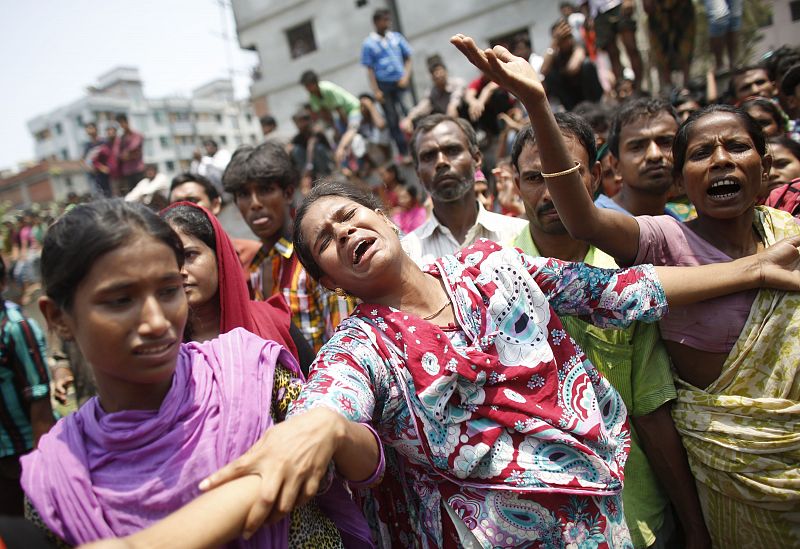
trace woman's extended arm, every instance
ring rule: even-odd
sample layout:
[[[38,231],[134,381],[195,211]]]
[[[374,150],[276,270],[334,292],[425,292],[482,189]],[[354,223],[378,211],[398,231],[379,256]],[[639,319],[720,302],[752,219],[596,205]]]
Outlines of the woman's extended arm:
[[[360,482],[370,478],[378,467],[380,460],[380,450],[377,439],[366,425],[350,421],[337,412],[324,407],[319,407],[290,418],[268,430],[256,444],[242,456],[210,476],[199,485],[202,490],[209,490],[225,484],[245,475],[260,475],[258,497],[248,502],[250,506],[244,528],[246,535],[255,532],[265,520],[275,522],[316,495],[322,479],[332,459],[340,475],[351,481]]]
[[[247,475],[232,481],[202,495],[160,521],[145,529],[124,538],[104,540],[80,546],[84,549],[170,549],[174,548],[199,549],[218,547],[242,536],[247,515],[259,495],[260,479],[255,475]]]
[[[658,276],[670,306],[688,304],[755,288],[770,288],[789,291],[800,291],[800,253],[797,248],[800,244],[800,236],[794,236],[780,241],[763,252],[729,262],[691,267],[654,267]]]
[[[451,41],[465,56],[489,78],[520,99],[528,112],[541,154],[543,173],[557,173],[571,168],[574,164],[546,98],[545,92],[536,72],[527,60],[514,56],[501,46],[496,46],[492,49],[480,50],[471,38],[456,34]],[[630,265],[635,258],[638,250],[639,228],[635,219],[622,213],[595,207],[592,199],[577,172],[546,180],[548,190],[565,226],[574,238],[587,241],[614,257],[619,265]]]
[[[626,269],[603,269],[579,263],[566,262],[551,258],[534,258],[523,256],[527,268],[557,314],[587,317],[594,324],[601,327],[626,327],[636,320],[651,322],[658,320],[667,312],[667,306],[680,306],[754,288],[771,288],[790,291],[800,291],[800,253],[797,247],[800,243],[800,235],[782,240],[763,252],[730,262],[690,267],[657,267],[642,265]]]

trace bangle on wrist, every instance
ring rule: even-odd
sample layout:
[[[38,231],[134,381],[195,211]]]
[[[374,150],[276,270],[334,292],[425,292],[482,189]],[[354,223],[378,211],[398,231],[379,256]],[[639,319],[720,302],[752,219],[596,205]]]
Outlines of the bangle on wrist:
[[[561,171],[553,173],[547,173],[541,172],[542,177],[546,179],[554,178],[559,177],[573,173],[579,170],[581,166],[580,162],[575,161],[574,166],[568,169]]]

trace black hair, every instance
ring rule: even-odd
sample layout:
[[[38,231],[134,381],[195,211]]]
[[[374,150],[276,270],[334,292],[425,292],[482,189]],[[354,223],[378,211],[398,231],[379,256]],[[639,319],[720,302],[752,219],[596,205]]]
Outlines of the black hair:
[[[800,143],[790,138],[787,135],[783,134],[781,135],[772,137],[767,139],[767,143],[771,145],[777,145],[782,146],[788,150],[794,157],[800,160]]]
[[[0,284],[5,284],[6,280],[6,266],[4,261],[2,257],[0,257]]]
[[[244,145],[239,147],[234,153],[222,176],[222,180],[225,190],[234,194],[248,183],[252,181],[262,185],[276,184],[283,190],[296,186],[299,180],[299,175],[293,164],[289,155],[282,145],[272,142],[266,142],[256,146]]]
[[[307,70],[301,74],[300,83],[302,85],[317,84],[319,81],[318,75],[312,70]]]
[[[213,201],[220,198],[220,194],[212,182],[202,175],[187,172],[176,175],[173,179],[170,186],[170,195],[174,189],[186,183],[195,183],[203,187],[210,201]]]
[[[565,134],[575,137],[586,151],[589,161],[588,169],[591,169],[597,161],[597,151],[595,135],[587,121],[580,116],[570,112],[561,112],[555,114],[555,119],[560,131]],[[511,159],[511,164],[519,173],[519,159],[525,146],[528,144],[532,145],[537,141],[531,125],[527,125],[519,131],[512,146]]]
[[[270,125],[277,127],[277,120],[271,115],[265,115],[259,118],[261,126]]]
[[[756,97],[743,101],[740,105],[740,107],[747,111],[748,108],[753,107],[758,107],[766,111],[771,117],[781,131],[785,131],[786,127],[786,122],[779,107],[771,100],[761,97]]]
[[[50,226],[44,238],[41,260],[41,268],[45,294],[63,309],[70,309],[77,286],[86,277],[93,265],[101,256],[114,250],[141,234],[146,234],[167,245],[174,253],[178,267],[182,266],[184,258],[183,249],[180,239],[167,223],[145,205],[127,202],[122,199],[106,199],[75,206]]]
[[[374,11],[372,19],[373,23],[377,23],[377,21],[383,18],[387,17],[391,17],[391,13],[390,10],[383,8],[379,8]]]
[[[404,184],[406,183],[405,179],[399,169],[398,165],[392,162],[389,162],[383,166],[382,165],[383,169],[393,174],[395,180],[400,184]]]
[[[800,48],[784,45],[776,49],[767,53],[761,63],[767,69],[770,80],[776,82],[780,82],[786,70],[793,64],[800,62]]]
[[[309,243],[305,241],[301,228],[302,222],[310,207],[319,200],[326,197],[343,197],[373,210],[379,210],[382,206],[380,200],[371,193],[360,188],[350,183],[337,181],[329,179],[323,179],[316,184],[305,198],[298,210],[295,217],[293,229],[293,239],[294,249],[300,262],[311,277],[318,281],[324,274],[313,257]]]
[[[210,248],[216,252],[216,235],[212,224],[207,215],[201,209],[183,204],[167,209],[161,214],[163,219],[169,223],[172,227],[190,236],[200,240]]]
[[[201,142],[203,146],[213,146],[214,148],[218,148],[218,145],[216,141],[212,139],[205,139]]]
[[[118,122],[122,122],[123,121],[128,122],[128,118],[126,114],[124,113],[119,113],[115,116],[115,120]]]
[[[94,127],[93,128],[97,129],[97,126],[95,122],[90,122],[92,121],[85,123],[84,128]]]
[[[585,120],[596,134],[608,132],[610,125],[610,112],[608,108],[602,104],[587,101],[583,101],[576,105],[571,111]]]
[[[428,71],[432,73],[437,67],[441,67],[447,69],[440,55],[435,54],[427,58],[426,62]]]
[[[766,141],[761,126],[743,108],[722,104],[712,104],[692,113],[680,127],[674,138],[672,147],[673,163],[673,174],[676,178],[681,175],[686,159],[686,153],[689,142],[689,133],[692,127],[699,119],[711,114],[720,113],[728,113],[733,115],[741,122],[752,141],[758,154],[763,158],[767,152]]]
[[[419,136],[428,133],[440,124],[449,121],[459,127],[467,140],[470,152],[472,154],[476,153],[479,149],[478,141],[476,133],[471,124],[466,120],[462,118],[456,118],[443,114],[431,114],[420,119],[415,125],[414,131],[411,138],[411,153],[414,164],[417,166],[419,162],[416,147]]]
[[[654,118],[662,112],[667,114],[673,118],[678,126],[680,123],[679,118],[673,106],[663,99],[653,98],[637,98],[623,104],[616,113],[612,121],[608,137],[608,144],[610,152],[616,157],[619,157],[619,152],[620,136],[623,126],[631,123],[635,120],[641,118]]]
[[[373,102],[375,102],[375,100],[374,96],[368,93],[365,92],[358,95],[358,97],[359,100],[366,98],[372,101]]]

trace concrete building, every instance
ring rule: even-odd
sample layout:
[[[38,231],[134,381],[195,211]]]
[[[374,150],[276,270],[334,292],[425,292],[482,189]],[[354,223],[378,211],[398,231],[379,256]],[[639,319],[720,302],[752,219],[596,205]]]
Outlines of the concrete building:
[[[85,194],[91,191],[82,163],[78,161],[50,160],[44,160],[17,173],[9,173],[0,175],[0,203],[7,202],[14,208],[22,207],[35,203],[42,203],[56,201],[64,201],[70,193]]]
[[[771,24],[760,29],[763,37],[755,47],[756,58],[761,57],[766,53],[783,45],[800,45],[800,0],[773,0],[772,5],[772,11]]]
[[[322,78],[336,83],[355,94],[369,91],[366,70],[360,64],[361,43],[373,29],[372,14],[376,8],[392,8],[395,12],[393,29],[402,31],[413,47],[413,82],[417,94],[423,94],[430,82],[425,59],[435,54],[442,57],[451,74],[470,80],[478,73],[448,41],[450,36],[459,32],[473,36],[479,43],[487,46],[520,34],[530,37],[534,51],[543,52],[550,45],[550,26],[560,15],[557,0],[460,0],[456,2],[428,2],[424,0],[404,0],[400,3],[380,0],[358,0],[346,2],[333,2],[321,0],[276,0],[268,2],[253,0],[232,0],[240,45],[258,52],[261,64],[254,76],[251,92],[254,107],[258,115],[269,113],[278,118],[280,134],[286,136],[295,132],[290,116],[306,99],[307,93],[298,83],[303,72],[312,68]]]
[[[87,95],[73,102],[30,120],[27,125],[35,140],[35,158],[40,161],[77,160],[81,158],[87,138],[84,129],[86,123],[92,121],[98,124],[102,137],[107,125],[114,122],[114,117],[121,112],[127,114],[132,128],[144,135],[144,161],[158,165],[160,171],[171,176],[188,168],[194,152],[204,139],[214,139],[220,147],[233,151],[241,143],[255,143],[261,140],[260,126],[248,101],[235,101],[232,83],[224,79],[214,80],[194,90],[190,97],[149,98],[145,96],[138,69],[134,67],[117,67],[99,77],[96,85],[89,87]]]

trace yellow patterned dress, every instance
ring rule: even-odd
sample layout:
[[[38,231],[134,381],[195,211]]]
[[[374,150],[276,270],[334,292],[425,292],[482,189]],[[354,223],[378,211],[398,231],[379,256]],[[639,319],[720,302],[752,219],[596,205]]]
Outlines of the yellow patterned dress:
[[[706,522],[716,548],[755,548],[800,547],[800,367],[800,293],[760,290],[744,328],[726,361],[718,379],[704,390],[677,379],[678,398],[673,411],[675,423],[682,436],[696,480]],[[758,206],[754,224],[767,246],[785,237],[800,234],[800,227],[788,213]]]

